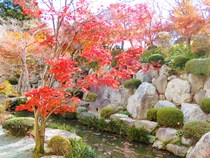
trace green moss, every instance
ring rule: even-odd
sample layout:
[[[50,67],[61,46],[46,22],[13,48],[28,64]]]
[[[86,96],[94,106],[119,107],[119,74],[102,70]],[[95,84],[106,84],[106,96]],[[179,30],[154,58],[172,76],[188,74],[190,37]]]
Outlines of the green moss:
[[[85,101],[90,102],[95,102],[96,99],[98,95],[95,93],[89,92],[91,93],[88,93],[85,99]]]
[[[148,135],[149,137],[149,132],[146,130],[142,128],[138,128],[138,129],[134,127],[132,127],[128,129],[128,138],[133,141],[148,143],[149,142],[149,138]]]
[[[152,108],[148,110],[147,113],[147,119],[151,121],[157,121],[157,113],[159,109]]]
[[[189,73],[191,73],[195,75],[204,75],[206,76],[210,74],[210,58],[207,58],[203,59],[194,59],[187,62],[185,66],[185,70]]]
[[[173,66],[177,68],[181,68],[181,69],[185,67],[186,62],[190,60],[190,58],[182,56],[178,56],[174,58],[173,62]]]
[[[17,136],[24,136],[29,132],[32,130],[33,130],[34,124],[34,119],[29,117],[28,118],[26,117],[14,117],[16,118],[12,118],[8,120],[6,120],[2,127],[10,132],[12,135]]]
[[[184,117],[183,113],[180,109],[171,107],[162,107],[164,108],[160,108],[157,113],[157,122],[161,125],[168,127],[178,127],[182,125],[183,123]]]
[[[207,98],[203,99],[200,105],[201,109],[206,113],[209,114],[210,112],[210,98]]]
[[[110,106],[105,106],[107,107],[103,107],[100,112],[100,116],[103,118],[110,118],[111,115],[116,113],[117,111],[114,107]]]
[[[138,79],[131,79],[124,82],[124,87],[128,89],[137,89],[141,83],[142,82]]]
[[[52,138],[51,139],[48,144],[48,147],[52,150],[53,154],[64,156],[68,156],[72,150],[72,146],[69,140],[70,139],[65,138],[67,137],[59,136],[55,136]]]
[[[164,56],[161,54],[154,54],[152,55],[148,58],[148,62],[151,63],[153,62],[158,63],[159,62],[161,64],[165,63],[164,62]]]
[[[204,121],[192,121],[187,123],[186,123],[183,128],[184,134],[185,137],[188,138],[192,139],[193,141],[193,143],[195,143],[206,133],[210,131],[210,123],[208,123]]]

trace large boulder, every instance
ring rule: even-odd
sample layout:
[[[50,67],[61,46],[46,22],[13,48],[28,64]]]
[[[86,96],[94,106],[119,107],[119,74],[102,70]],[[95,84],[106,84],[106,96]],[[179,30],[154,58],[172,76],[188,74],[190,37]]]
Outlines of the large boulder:
[[[203,99],[205,98],[206,94],[206,90],[202,90],[198,92],[194,95],[194,99],[197,104],[200,104]]]
[[[189,151],[186,157],[187,158],[209,158],[210,156],[210,132],[207,133],[201,137],[201,138],[196,144],[194,148]]]
[[[140,70],[136,73],[135,78],[141,80],[141,82],[152,82],[152,76],[149,71],[145,72],[142,70]]]
[[[205,80],[204,76],[200,76],[191,74],[189,74],[188,79],[189,82],[191,87],[191,93],[195,94],[201,90],[202,89],[203,89],[204,84],[204,80]]]
[[[156,89],[151,83],[143,82],[138,88],[135,93],[135,94],[129,97],[128,102],[127,109],[130,114],[135,118],[140,119],[146,118],[146,113],[148,109],[153,107],[156,103],[158,100],[158,95],[156,91]]]
[[[192,97],[190,93],[190,85],[188,81],[179,79],[174,79],[170,81],[167,86],[165,93],[166,99],[169,101],[171,101],[177,105],[181,105],[181,103],[188,102],[190,102],[192,99]]]
[[[120,118],[119,120],[129,127],[134,127],[135,125],[135,120],[131,118],[127,118],[123,117],[125,118]]]
[[[161,75],[153,81],[153,84],[156,88],[159,94],[164,94],[167,86],[168,81],[167,80],[167,76],[165,75]]]
[[[139,120],[135,121],[135,128],[143,128],[147,130],[147,131],[151,133],[152,132],[155,130],[158,124],[155,122],[147,120]]]
[[[206,121],[207,116],[206,115],[202,110],[199,105],[195,104],[186,103],[182,103],[181,108],[182,113],[183,111],[184,117],[184,123],[191,121],[200,120]]]
[[[110,117],[111,120],[116,121],[120,121],[120,119],[125,118],[130,118],[127,116],[129,115],[121,114],[115,113],[117,114],[112,114]]]
[[[187,153],[188,149],[189,148],[185,146],[181,146],[169,143],[169,144],[166,145],[166,150],[170,151],[171,152],[175,155],[182,157],[185,157]]]
[[[165,100],[160,100],[155,104],[154,108],[158,108],[167,107],[176,107],[176,105],[169,101]]]
[[[110,96],[110,106],[112,106],[116,108],[120,106],[121,106],[125,107],[127,104],[128,98],[132,95],[130,90],[125,88],[123,87],[125,86],[121,86],[120,89],[116,90],[118,89],[115,89],[111,88],[109,92]]]
[[[210,77],[205,81],[204,86],[204,90],[210,89]]]
[[[159,128],[156,133],[156,138],[157,136],[158,140],[165,142],[168,142],[172,140],[177,138],[179,136],[176,135],[177,131],[176,129],[170,128]]]

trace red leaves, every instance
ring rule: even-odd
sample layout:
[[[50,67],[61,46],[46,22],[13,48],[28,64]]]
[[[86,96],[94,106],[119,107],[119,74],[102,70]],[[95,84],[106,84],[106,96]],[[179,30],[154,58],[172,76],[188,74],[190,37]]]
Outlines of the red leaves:
[[[26,110],[32,112],[34,111],[34,109],[38,110],[39,112],[42,116],[46,116],[50,113],[53,112],[54,114],[63,113],[67,112],[68,110],[70,112],[75,111],[75,106],[72,106],[65,104],[65,99],[64,94],[62,91],[54,89],[48,87],[44,87],[42,88],[33,90],[25,94],[25,96],[29,99],[27,103],[21,105],[16,108],[16,111],[21,111]]]

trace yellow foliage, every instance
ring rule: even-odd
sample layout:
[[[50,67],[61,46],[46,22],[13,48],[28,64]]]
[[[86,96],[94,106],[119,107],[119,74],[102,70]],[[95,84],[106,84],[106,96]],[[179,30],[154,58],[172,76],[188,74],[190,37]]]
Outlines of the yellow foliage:
[[[12,96],[10,95],[14,96],[15,95],[16,97],[17,93],[16,91],[11,84],[10,85],[9,81],[5,81],[5,82],[0,84],[0,94],[2,94],[6,96]]]

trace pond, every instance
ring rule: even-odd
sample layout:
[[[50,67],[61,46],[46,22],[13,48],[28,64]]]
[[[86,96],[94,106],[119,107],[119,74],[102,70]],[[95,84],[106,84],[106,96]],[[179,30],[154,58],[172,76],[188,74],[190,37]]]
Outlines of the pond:
[[[147,145],[133,142],[129,141],[126,139],[117,135],[104,132],[96,132],[95,130],[83,125],[82,125],[76,121],[72,121],[67,124],[70,124],[76,130],[78,135],[79,135],[85,140],[87,144],[91,145],[99,156],[101,158],[178,158],[178,157],[166,151],[154,149],[151,145]]]

